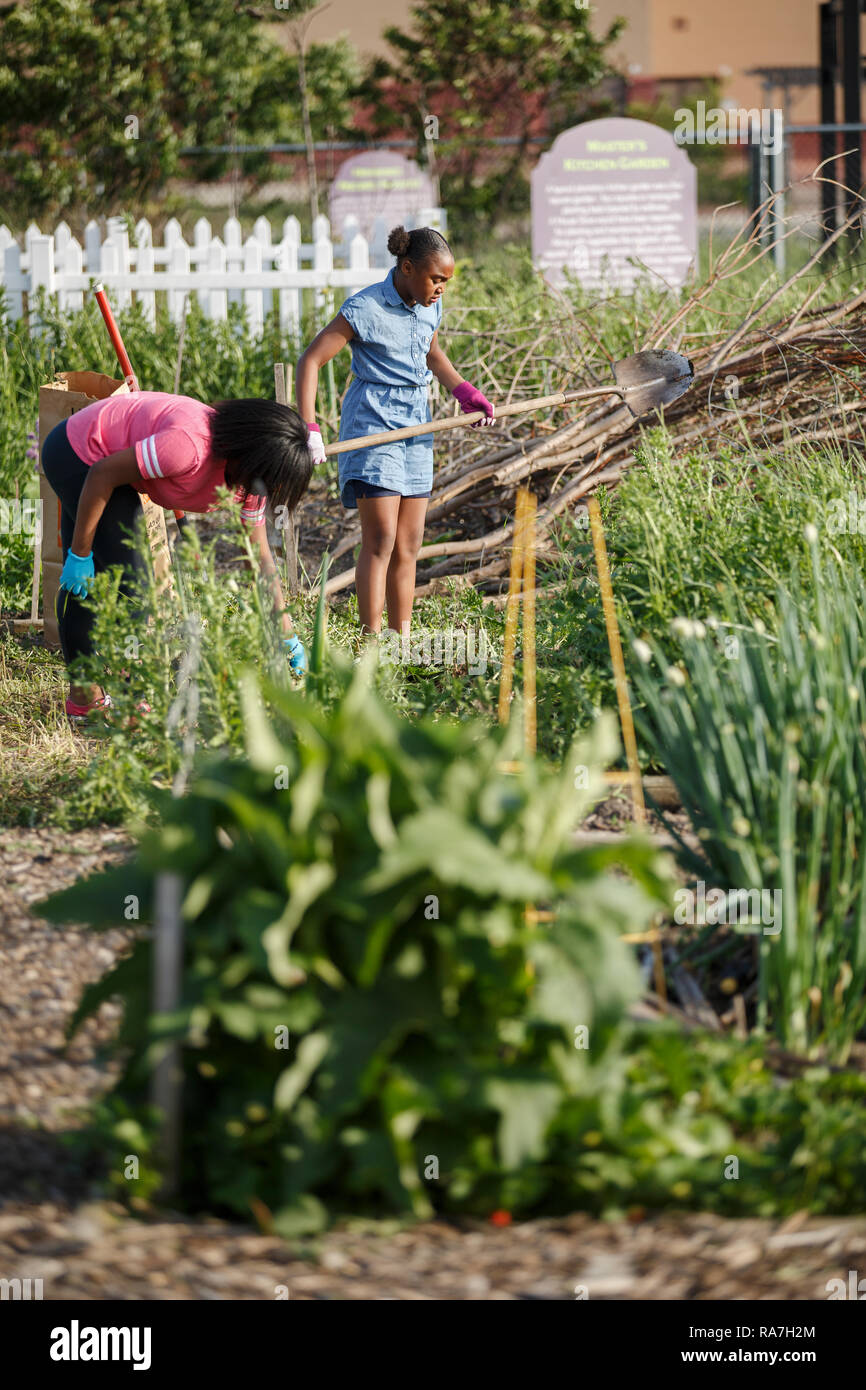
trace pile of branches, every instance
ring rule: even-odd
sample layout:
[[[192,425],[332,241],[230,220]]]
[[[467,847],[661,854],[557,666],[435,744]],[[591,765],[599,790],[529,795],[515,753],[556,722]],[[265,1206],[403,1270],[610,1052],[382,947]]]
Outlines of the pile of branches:
[[[866,289],[839,303],[813,307],[825,284],[815,268],[836,241],[849,234],[853,217],[822,243],[812,257],[770,293],[758,293],[744,311],[739,297],[734,297],[740,316],[727,334],[717,327],[695,332],[689,327],[695,320],[730,325],[731,311],[712,310],[703,302],[725,282],[736,285],[736,276],[767,256],[770,249],[757,230],[746,230],[717,259],[706,282],[673,306],[669,295],[662,310],[668,313],[627,350],[668,347],[689,356],[696,368],[691,390],[662,412],[636,421],[617,395],[594,403],[575,418],[559,407],[544,417],[504,417],[503,428],[446,431],[438,436],[435,485],[427,513],[427,539],[419,557],[416,597],[445,590],[451,585],[476,585],[481,591],[500,594],[508,583],[516,488],[528,485],[538,496],[538,558],[552,554],[550,533],[558,517],[586,508],[586,498],[600,488],[612,488],[634,462],[644,428],[664,423],[678,451],[721,446],[725,443],[758,454],[787,447],[791,442],[863,440],[866,407]],[[563,294],[564,318],[547,324],[523,356],[523,365],[534,360],[533,353],[545,356],[545,379],[551,392],[613,382],[611,354],[603,346],[591,321],[579,316]],[[503,401],[491,363],[500,370],[510,351],[513,356],[519,347],[507,346],[507,336],[477,351],[473,378],[488,393]],[[352,525],[332,549],[332,577],[325,587],[328,595],[347,588],[354,580],[354,568],[335,573],[339,560],[360,542],[360,527]],[[796,310],[774,318],[774,307],[800,280],[802,292]],[[498,429],[503,442],[491,451],[489,438]],[[515,399],[519,371],[506,398]]]

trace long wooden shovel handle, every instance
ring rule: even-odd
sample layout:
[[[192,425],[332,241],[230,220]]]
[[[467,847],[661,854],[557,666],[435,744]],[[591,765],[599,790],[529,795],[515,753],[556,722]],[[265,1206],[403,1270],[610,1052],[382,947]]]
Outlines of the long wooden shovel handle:
[[[326,445],[325,454],[330,456],[360,448],[365,448],[388,442],[471,425],[486,418],[485,411],[474,412],[393,430],[363,436]],[[565,404],[581,399],[587,399],[598,396],[623,395],[626,388],[611,385],[579,391],[569,391],[512,403],[496,408],[496,418]]]

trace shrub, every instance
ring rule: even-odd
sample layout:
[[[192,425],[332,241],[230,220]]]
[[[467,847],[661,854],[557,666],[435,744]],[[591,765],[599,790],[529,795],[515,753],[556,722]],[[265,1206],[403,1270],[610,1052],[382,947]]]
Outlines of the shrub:
[[[866,1167],[860,1135],[866,1090],[866,1076],[811,1065],[788,1081],[774,1072],[760,1040],[683,1030],[673,1023],[624,1027],[583,1096],[569,1100],[558,1117],[545,1172],[560,1211],[587,1207],[613,1217],[639,1206],[710,1210],[734,1216],[782,1217],[797,1212],[860,1212]]]
[[[218,759],[200,768],[182,800],[160,799],[160,827],[144,834],[135,862],[74,886],[42,907],[55,919],[117,924],[129,893],[140,899],[142,920],[151,920],[155,874],[172,872],[183,878],[185,946],[182,1005],[174,1018],[150,1017],[152,939],[148,936],[81,1000],[74,1027],[111,995],[120,994],[126,1011],[117,1044],[128,1060],[113,1095],[120,1123],[149,1125],[144,1107],[155,1042],[168,1036],[182,1042],[184,1084],[183,1201],[248,1213],[251,1198],[264,1202],[283,1230],[323,1220],[325,1202],[428,1214],[433,1208],[489,1210],[545,1155],[547,1130],[586,1072],[586,1053],[575,1049],[574,1028],[587,1025],[596,1053],[640,988],[639,972],[621,932],[643,928],[668,897],[656,851],[637,839],[614,849],[575,849],[570,834],[593,792],[574,789],[573,764],[598,765],[615,750],[607,724],[557,772],[530,759],[518,777],[499,768],[518,754],[518,721],[502,736],[475,723],[407,722],[377,696],[363,667],[347,666],[338,703],[326,713],[295,692],[266,687],[270,719],[249,676],[243,701],[246,759]],[[527,903],[555,914],[549,923],[526,920]],[[624,864],[634,881],[606,873],[613,862]],[[431,1157],[439,1164],[439,1182],[424,1183]]]

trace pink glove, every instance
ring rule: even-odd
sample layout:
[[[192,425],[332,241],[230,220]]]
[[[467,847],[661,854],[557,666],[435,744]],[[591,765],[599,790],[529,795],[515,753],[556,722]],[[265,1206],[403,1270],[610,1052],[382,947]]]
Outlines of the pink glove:
[[[464,413],[472,413],[478,410],[484,410],[487,416],[485,420],[474,422],[473,429],[479,425],[488,426],[494,424],[494,405],[476,388],[464,380],[454,388],[452,394],[458,401]]]
[[[307,428],[307,445],[315,466],[326,461],[326,455],[320,429],[317,424],[310,422]]]

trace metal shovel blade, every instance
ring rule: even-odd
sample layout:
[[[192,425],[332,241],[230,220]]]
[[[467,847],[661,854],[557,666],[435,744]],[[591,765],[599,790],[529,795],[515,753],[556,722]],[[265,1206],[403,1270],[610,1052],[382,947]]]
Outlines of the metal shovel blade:
[[[669,350],[645,350],[632,355],[616,363],[614,369],[615,379],[623,394],[623,399],[633,416],[637,418],[674,401],[688,390],[694,378],[693,363],[684,356]]]

